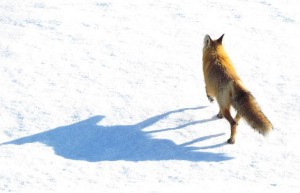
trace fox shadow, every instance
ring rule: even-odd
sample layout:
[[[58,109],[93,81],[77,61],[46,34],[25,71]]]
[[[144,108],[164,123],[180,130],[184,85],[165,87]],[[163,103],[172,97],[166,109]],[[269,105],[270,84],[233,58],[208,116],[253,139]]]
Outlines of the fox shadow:
[[[199,151],[201,148],[189,146],[194,143],[223,135],[223,133],[214,135],[206,136],[181,145],[177,145],[173,141],[166,139],[156,139],[151,137],[151,133],[180,129],[188,126],[202,123],[214,120],[214,118],[186,123],[174,128],[164,128],[160,130],[147,132],[142,130],[174,113],[179,113],[184,111],[200,109],[205,107],[198,107],[196,108],[188,108],[176,110],[152,117],[139,123],[132,125],[126,125],[104,126],[98,124],[105,116],[95,116],[79,122],[69,125],[55,128],[51,130],[18,139],[1,144],[3,145],[12,144],[19,145],[38,142],[53,148],[56,154],[65,158],[75,160],[83,160],[91,162],[124,160],[129,161],[148,161],[171,160],[204,161],[213,161],[215,162],[229,160],[232,158],[220,153],[203,152]],[[224,144],[218,144],[215,146],[220,146]]]

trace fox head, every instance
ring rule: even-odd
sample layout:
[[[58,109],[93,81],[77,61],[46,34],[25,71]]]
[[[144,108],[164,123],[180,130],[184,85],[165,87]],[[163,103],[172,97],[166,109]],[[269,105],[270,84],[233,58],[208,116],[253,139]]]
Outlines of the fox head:
[[[204,41],[204,45],[203,49],[212,48],[214,48],[219,45],[222,45],[222,40],[224,36],[224,33],[220,38],[216,40],[212,40],[210,36],[208,35],[205,36]]]
[[[222,39],[223,41],[224,33],[221,37],[213,41],[209,35],[206,35],[204,39],[203,54],[203,62],[205,63],[209,61],[214,58],[215,59],[221,59],[219,58],[225,59],[225,57],[228,62],[230,60],[222,44]]]

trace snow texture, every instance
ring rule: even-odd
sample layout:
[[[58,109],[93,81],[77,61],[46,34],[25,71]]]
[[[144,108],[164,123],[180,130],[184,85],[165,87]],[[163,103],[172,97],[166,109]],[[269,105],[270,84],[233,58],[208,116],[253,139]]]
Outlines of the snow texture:
[[[298,148],[300,136],[299,124],[300,114],[300,59],[296,57],[299,51],[300,39],[300,22],[299,3],[295,0],[269,0],[261,1],[234,0],[227,2],[219,0],[205,1],[158,0],[154,1],[138,0],[44,0],[16,1],[2,0],[0,6],[0,187],[0,193],[41,192],[107,192],[132,193],[233,192],[300,192],[300,152]],[[223,44],[240,76],[274,126],[274,131],[267,137],[261,136],[244,122],[239,123],[235,145],[225,144],[231,133],[227,120],[215,118],[219,108],[216,103],[210,104],[206,96],[202,70],[202,56],[203,38],[208,33],[214,40],[224,34]]]

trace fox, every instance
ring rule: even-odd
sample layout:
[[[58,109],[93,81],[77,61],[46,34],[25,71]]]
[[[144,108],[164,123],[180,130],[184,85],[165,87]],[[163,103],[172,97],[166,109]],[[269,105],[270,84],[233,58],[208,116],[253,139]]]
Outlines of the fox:
[[[265,136],[271,131],[273,130],[273,126],[266,116],[262,111],[251,92],[247,89],[236,72],[232,62],[226,52],[222,44],[224,34],[219,38],[213,41],[209,35],[205,35],[204,39],[203,54],[203,70],[206,94],[209,101],[212,102],[216,99],[220,109],[217,115],[220,119],[224,117],[229,122],[231,129],[230,137],[226,142],[234,145],[235,141],[238,123],[242,117],[254,130]],[[237,111],[235,118],[233,118],[230,112],[231,106]]]

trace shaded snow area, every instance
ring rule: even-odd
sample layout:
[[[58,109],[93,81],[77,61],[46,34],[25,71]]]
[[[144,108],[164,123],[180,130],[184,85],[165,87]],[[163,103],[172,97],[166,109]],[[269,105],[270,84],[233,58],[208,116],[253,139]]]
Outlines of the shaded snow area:
[[[245,193],[260,192],[300,192],[300,152],[298,148],[300,136],[299,120],[300,116],[300,80],[299,37],[300,22],[299,3],[295,0],[269,0],[261,1],[233,0],[228,3],[221,0],[208,1],[204,0],[183,1],[179,0],[66,0],[62,1],[56,0],[1,0],[0,5],[0,193],[53,192],[89,192],[148,193],[241,192]],[[202,68],[202,51],[204,35],[209,34],[214,40],[224,34],[223,44],[238,73],[274,126],[274,131],[266,138],[260,135],[242,121],[238,127],[236,144],[229,146],[226,142],[230,135],[230,126],[226,120],[215,118],[218,111],[217,103],[210,104],[206,96]]]

